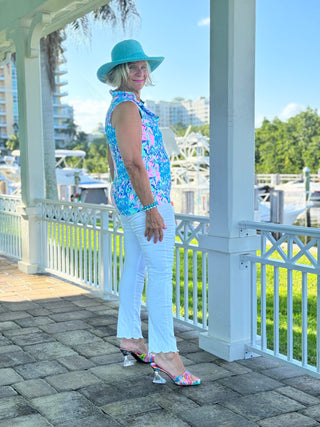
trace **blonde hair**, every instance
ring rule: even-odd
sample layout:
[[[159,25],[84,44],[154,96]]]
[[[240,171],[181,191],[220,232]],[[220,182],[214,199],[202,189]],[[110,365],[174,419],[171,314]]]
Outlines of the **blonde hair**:
[[[105,77],[105,83],[115,88],[119,88],[121,86],[122,82],[126,82],[128,78],[129,74],[129,67],[128,63],[123,63],[125,64],[120,64],[113,68]],[[146,86],[153,86],[153,83],[151,77],[150,78],[151,71],[149,63],[146,61],[148,75],[146,81]]]

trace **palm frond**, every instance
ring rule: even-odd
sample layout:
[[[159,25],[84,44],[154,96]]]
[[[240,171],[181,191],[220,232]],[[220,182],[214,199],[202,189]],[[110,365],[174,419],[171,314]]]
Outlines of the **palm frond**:
[[[115,12],[114,8],[116,8],[120,15],[121,23],[124,31],[130,17],[133,16],[140,18],[140,16],[138,12],[135,4],[135,0],[114,0],[107,4],[102,6],[98,9],[93,12],[93,18],[101,21],[105,23],[111,23],[114,27],[118,21],[118,17],[116,12]]]
[[[83,16],[74,21],[70,24],[72,29],[76,31],[82,31],[82,32],[86,39],[91,37],[91,32],[90,25],[88,17],[88,15],[84,15],[86,16]]]
[[[93,17],[95,20],[99,20],[106,23],[111,23],[112,26],[115,26],[117,22],[117,17],[114,11],[110,5],[109,3],[105,5],[94,11],[93,12]]]
[[[136,8],[134,0],[117,0],[117,3],[120,14],[122,26],[125,31],[126,24],[130,15],[134,15],[139,18],[140,18],[140,16]]]

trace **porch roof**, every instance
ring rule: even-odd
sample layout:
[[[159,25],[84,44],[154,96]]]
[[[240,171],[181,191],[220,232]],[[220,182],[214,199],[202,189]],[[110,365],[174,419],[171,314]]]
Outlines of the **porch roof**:
[[[149,366],[140,364],[124,368],[115,336],[118,301],[105,301],[88,290],[46,274],[27,275],[18,270],[17,264],[3,255],[0,259],[0,338],[1,342],[0,369],[1,396],[0,403],[0,425],[16,424],[58,425],[62,426],[89,425],[99,426],[112,425],[177,425],[181,426],[214,425],[261,426],[318,425],[320,401],[320,380],[301,373],[297,368],[282,366],[280,362],[260,357],[229,363],[198,348],[198,333],[185,325],[175,323],[175,331],[181,356],[188,369],[203,379],[199,387],[185,388],[176,386],[168,379],[165,385],[152,384],[152,371]],[[143,332],[147,334],[147,312],[143,311]]]
[[[9,53],[15,51],[15,47],[10,37],[10,30],[23,25],[23,22],[32,22],[37,14],[47,14],[47,23],[42,30],[41,37],[64,27],[69,23],[78,18],[98,8],[102,5],[107,3],[107,0],[27,0],[0,0],[0,61]]]

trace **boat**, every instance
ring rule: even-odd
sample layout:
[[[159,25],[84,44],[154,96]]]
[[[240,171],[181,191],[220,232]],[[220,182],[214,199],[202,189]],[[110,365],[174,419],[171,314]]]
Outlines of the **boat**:
[[[4,156],[0,165],[0,192],[3,194],[15,195],[20,193],[20,167],[16,160],[15,156],[11,155],[12,156]]]
[[[58,191],[58,197],[60,201],[80,201],[84,203],[88,203],[107,204],[109,199],[108,192],[108,183],[91,177],[87,174],[87,170],[82,167],[86,153],[81,150],[70,150],[60,149],[55,151],[56,165],[56,172]],[[11,195],[20,194],[21,190],[20,171],[20,150],[13,150],[10,156],[4,156],[4,164],[0,164],[0,181],[5,182],[5,184],[2,192]],[[72,166],[70,164],[70,158],[77,159],[76,164]]]
[[[293,225],[299,215],[308,209],[311,205],[306,199],[305,192],[301,186],[297,189],[286,186],[284,187],[277,186],[276,188],[273,188],[268,185],[264,185],[260,186],[255,186],[255,206],[254,219],[255,221],[270,222],[272,221],[271,209],[272,211],[271,202],[272,197],[271,195],[272,191],[283,192],[283,213],[278,212],[278,219],[285,225]]]
[[[281,223],[285,225],[291,225],[295,222],[299,215],[308,209],[308,205],[304,206],[300,206],[292,204],[286,204],[283,213],[283,219]],[[270,202],[265,202],[261,201],[263,202],[258,202],[258,208],[254,212],[254,221],[260,222],[271,222],[271,206]]]
[[[183,137],[176,137],[176,142],[177,146],[172,152],[170,156],[172,183],[172,189],[171,196],[177,212],[205,216],[209,215],[209,156],[209,145],[208,138],[199,132],[190,132],[191,128],[190,125]],[[166,147],[166,139],[164,141]]]
[[[91,177],[87,174],[87,170],[79,166],[83,164],[84,159],[86,155],[85,151],[79,150],[72,150],[61,149],[55,150],[56,164],[56,171],[59,199],[60,200],[80,201],[83,203],[108,204],[109,197],[108,194],[108,183]],[[70,167],[70,158],[77,158],[76,164]]]

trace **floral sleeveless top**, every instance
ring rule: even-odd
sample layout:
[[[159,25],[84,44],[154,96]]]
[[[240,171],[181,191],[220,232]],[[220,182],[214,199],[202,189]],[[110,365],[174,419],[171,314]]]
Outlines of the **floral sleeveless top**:
[[[130,215],[141,211],[143,207],[132,185],[119,150],[116,138],[115,130],[111,124],[112,112],[117,105],[123,102],[129,101],[133,102],[138,106],[142,122],[142,156],[143,162],[148,174],[153,195],[158,204],[170,203],[171,178],[169,158],[165,150],[161,132],[158,125],[159,118],[145,107],[142,101],[138,101],[134,93],[130,92],[114,91],[110,91],[113,98],[107,113],[105,130],[113,160],[114,166],[114,179],[111,190],[111,195],[113,203],[122,215]]]

